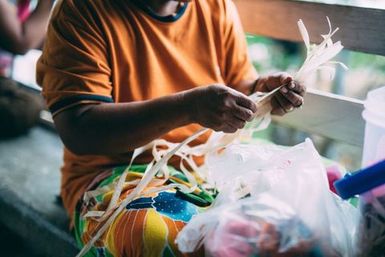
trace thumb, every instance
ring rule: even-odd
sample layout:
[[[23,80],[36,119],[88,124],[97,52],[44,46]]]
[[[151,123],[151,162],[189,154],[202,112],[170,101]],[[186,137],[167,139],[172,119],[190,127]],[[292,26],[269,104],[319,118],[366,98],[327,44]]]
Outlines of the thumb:
[[[281,85],[287,84],[291,82],[292,80],[293,82],[293,77],[291,75],[287,74],[282,74],[281,73],[280,78]]]

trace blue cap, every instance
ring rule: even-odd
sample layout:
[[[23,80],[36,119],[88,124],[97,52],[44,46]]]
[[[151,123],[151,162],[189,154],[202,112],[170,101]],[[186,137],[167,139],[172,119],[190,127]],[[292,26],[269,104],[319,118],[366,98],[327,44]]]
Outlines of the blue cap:
[[[356,195],[364,193],[384,184],[385,184],[385,160],[384,160],[374,165],[353,173],[349,173],[343,178],[334,182],[334,186],[335,186],[337,193],[341,198],[346,199],[350,198]]]

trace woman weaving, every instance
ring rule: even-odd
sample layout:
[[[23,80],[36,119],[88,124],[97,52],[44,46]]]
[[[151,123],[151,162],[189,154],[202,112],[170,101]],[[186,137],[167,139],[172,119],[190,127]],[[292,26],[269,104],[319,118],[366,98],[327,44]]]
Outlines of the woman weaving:
[[[65,145],[61,192],[65,208],[72,219],[72,225],[79,243],[83,246],[93,235],[99,223],[81,215],[88,206],[82,205],[82,197],[86,191],[109,185],[115,181],[129,163],[133,150],[157,138],[162,138],[172,142],[180,142],[202,127],[230,133],[242,128],[256,111],[256,106],[246,95],[256,91],[269,91],[281,85],[286,84],[272,101],[273,114],[282,115],[301,105],[305,88],[286,74],[262,77],[256,73],[248,58],[245,37],[234,4],[229,0],[196,0],[179,2],[168,0],[67,0],[57,3],[48,29],[47,40],[37,68],[38,83],[42,86],[44,96],[53,115],[56,127]],[[185,256],[177,250],[174,240],[178,232],[202,208],[209,206],[213,198],[210,193],[201,188],[198,192],[183,194],[175,190],[168,190],[137,199],[130,203],[86,256]],[[148,163],[153,159],[150,151],[137,157],[126,180],[131,181],[141,177]],[[107,206],[113,192],[108,191],[93,204],[94,210],[102,210]],[[175,165],[170,177],[173,182],[187,183]],[[209,135],[205,134],[194,141],[193,145],[205,143]],[[133,187],[126,187],[121,194],[121,199],[131,191]],[[170,164],[180,163],[178,159],[173,159]],[[201,252],[190,256],[203,256]]]

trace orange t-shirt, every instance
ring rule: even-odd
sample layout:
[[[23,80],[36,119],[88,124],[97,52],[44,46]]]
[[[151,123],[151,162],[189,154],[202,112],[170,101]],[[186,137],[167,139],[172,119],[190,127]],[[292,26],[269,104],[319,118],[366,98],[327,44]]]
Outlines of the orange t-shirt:
[[[138,101],[160,97],[196,87],[217,83],[229,85],[236,85],[243,80],[257,79],[257,75],[247,56],[247,47],[244,34],[234,4],[229,0],[194,0],[180,8],[176,16],[158,17],[133,1],[123,0],[66,0],[57,2],[48,30],[43,53],[37,65],[37,79],[43,90],[43,94],[53,115],[78,104],[101,103],[116,103]],[[93,179],[102,171],[118,165],[129,164],[131,152],[108,156],[79,156],[65,149],[62,176],[61,192],[64,204],[69,214],[73,212],[77,202]],[[180,142],[199,129],[199,125],[194,124],[170,131],[162,138],[174,142]],[[146,153],[137,158],[137,162],[144,163],[151,159],[151,153]],[[204,143],[208,135],[198,139],[194,144]]]

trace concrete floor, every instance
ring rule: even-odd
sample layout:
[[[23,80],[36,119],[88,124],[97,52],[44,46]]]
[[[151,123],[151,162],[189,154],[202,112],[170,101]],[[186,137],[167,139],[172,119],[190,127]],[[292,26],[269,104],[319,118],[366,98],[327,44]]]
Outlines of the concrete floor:
[[[35,255],[31,249],[26,245],[27,244],[21,240],[18,236],[14,234],[1,224],[0,225],[0,256],[3,257],[42,257],[44,256]]]
[[[0,257],[15,257],[34,256],[31,251],[15,234],[21,236],[38,254],[50,257],[74,257],[78,251],[73,237],[68,231],[68,218],[63,207],[57,201],[60,185],[60,168],[62,156],[62,144],[57,134],[40,127],[35,127],[28,134],[9,140],[0,141],[0,223],[10,227],[12,232],[0,225]]]

